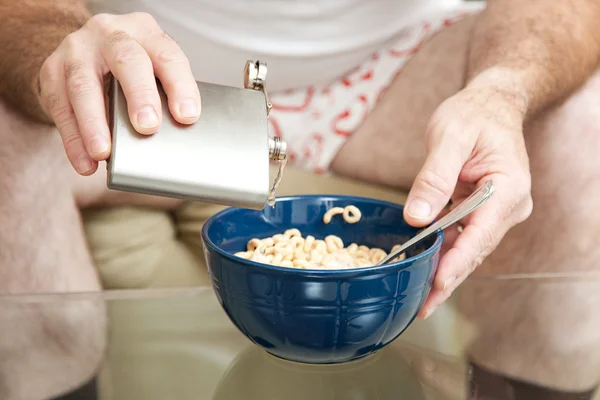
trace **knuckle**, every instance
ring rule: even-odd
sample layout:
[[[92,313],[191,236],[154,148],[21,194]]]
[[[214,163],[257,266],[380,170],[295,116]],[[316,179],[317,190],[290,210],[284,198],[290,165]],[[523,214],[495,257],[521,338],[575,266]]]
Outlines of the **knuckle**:
[[[80,135],[76,132],[71,132],[73,133],[68,133],[63,135],[63,145],[66,149],[70,149],[78,147],[82,144],[82,140]]]
[[[39,75],[40,83],[40,89],[44,89],[48,84],[51,84],[57,80],[59,76],[59,64],[55,55],[53,53],[45,60],[40,69]]]
[[[487,228],[480,229],[480,241],[479,246],[481,250],[480,254],[481,258],[487,256],[493,249],[497,243],[497,239],[491,230]]]
[[[447,179],[435,171],[431,169],[427,169],[422,172],[420,178],[420,182],[422,186],[422,189],[441,195],[448,197],[452,196],[452,186]]]
[[[80,77],[72,79],[68,81],[67,86],[70,97],[75,98],[79,98],[92,91],[92,86],[88,80]]]
[[[61,44],[62,47],[69,53],[73,53],[78,51],[82,44],[81,43],[80,36],[77,31],[69,34],[64,38]]]
[[[489,227],[478,227],[476,232],[477,236],[477,254],[482,260],[490,254],[496,248],[499,243],[500,239],[500,235],[494,233],[495,229],[491,226]]]
[[[65,62],[63,70],[64,78],[68,81],[79,75],[81,75],[81,73],[84,67],[84,65],[81,61],[71,60],[66,62]]]
[[[99,85],[91,79],[83,75],[77,75],[70,78],[67,82],[67,89],[70,97],[74,98],[78,98],[87,94],[94,91]]]
[[[153,28],[158,26],[158,24],[154,17],[149,13],[145,12],[134,12],[136,13],[131,13],[130,15],[141,24],[147,27]]]
[[[467,274],[469,275],[474,272],[477,268],[483,264],[485,257],[483,254],[479,254],[479,256],[478,254],[470,265],[469,265]]]
[[[86,26],[103,33],[108,33],[112,31],[114,27],[115,16],[107,13],[100,13],[91,17],[86,24]]]
[[[48,92],[50,93],[43,94],[41,100],[43,106],[46,110],[49,115],[55,120],[56,111],[59,106],[60,100],[58,96],[54,93],[52,92]]]
[[[157,53],[157,60],[159,63],[166,64],[176,63],[187,64],[189,63],[187,58],[182,50],[179,46],[174,43],[170,43],[162,49]]]
[[[115,31],[108,36],[108,41],[113,50],[113,59],[118,64],[122,64],[140,61],[142,54],[139,47],[135,45],[134,41],[123,31]]]
[[[57,126],[68,126],[76,122],[75,117],[70,106],[71,105],[57,105],[51,113],[52,118]]]
[[[156,87],[148,86],[150,85],[141,84],[140,85],[130,86],[127,89],[127,98],[133,100],[138,103],[146,103],[155,104],[158,100],[158,93]]]
[[[111,33],[107,36],[107,40],[109,44],[109,45],[113,46],[122,45],[128,43],[131,39],[131,38],[125,31],[121,30],[114,30],[110,32]]]

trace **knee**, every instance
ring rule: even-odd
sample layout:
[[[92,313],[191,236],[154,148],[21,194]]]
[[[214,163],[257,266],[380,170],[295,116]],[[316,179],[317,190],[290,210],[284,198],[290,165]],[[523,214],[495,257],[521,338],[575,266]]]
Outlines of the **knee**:
[[[565,282],[538,279],[534,280],[516,280],[512,281],[492,280],[469,281],[464,286],[461,295],[460,309],[469,321],[473,330],[473,338],[468,351],[470,358],[479,365],[496,373],[555,389],[569,391],[584,391],[594,387],[597,383],[600,366],[600,317],[597,312],[600,302],[598,284],[576,280]],[[486,312],[485,306],[494,308],[495,312]],[[478,301],[480,306],[473,305]]]
[[[200,234],[202,215],[197,219],[190,219],[184,211],[190,207],[183,207],[176,212],[176,218],[166,211],[131,207],[117,207],[109,209],[87,211],[83,214],[84,225],[93,258],[96,265],[104,287],[108,289],[124,288],[175,287],[204,285],[208,282],[201,249]]]
[[[82,300],[74,299],[59,302],[4,304],[0,313],[0,323],[2,339],[0,346],[0,398],[8,400],[17,399],[52,398],[81,386],[90,380],[96,375],[103,360],[106,344],[106,313],[104,305],[101,300]]]

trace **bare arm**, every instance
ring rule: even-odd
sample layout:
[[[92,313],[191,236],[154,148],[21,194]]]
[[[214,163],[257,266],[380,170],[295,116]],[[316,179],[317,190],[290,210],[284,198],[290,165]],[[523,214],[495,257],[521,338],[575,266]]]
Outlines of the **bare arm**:
[[[405,215],[408,222],[416,226],[424,226],[431,222],[451,200],[459,204],[474,187],[492,179],[495,185],[494,195],[486,204],[469,216],[462,231],[442,258],[436,274],[434,287],[422,311],[422,315],[427,316],[441,304],[498,245],[508,230],[527,219],[533,210],[529,163],[523,130],[524,122],[554,103],[562,100],[578,88],[595,70],[600,59],[600,2],[596,0],[488,0],[486,10],[478,17],[473,29],[467,66],[466,87],[440,105],[432,117],[426,132],[428,156],[409,193]]]
[[[158,131],[162,120],[162,107],[155,78],[160,80],[168,98],[168,108],[175,120],[182,124],[192,124],[199,118],[201,104],[199,91],[186,56],[174,40],[164,33],[153,17],[145,12],[120,15],[100,14],[91,17],[82,0],[0,0],[0,98],[37,122],[53,123],[61,135],[67,156],[76,171],[82,175],[91,175],[97,170],[98,162],[106,160],[111,152],[110,134],[106,114],[103,78],[110,73],[119,81],[126,97],[130,121],[140,134],[151,135]]]
[[[473,84],[498,85],[500,89],[516,97],[523,112],[528,116],[565,97],[585,81],[596,68],[600,59],[600,2],[593,0],[488,0],[486,9],[478,20],[473,33],[469,61],[468,78]]]
[[[0,61],[0,98],[30,118],[38,122],[51,123],[53,122],[43,110],[38,99],[39,71],[44,61],[59,45],[68,34],[79,29],[90,16],[82,0],[18,0],[0,0]]]

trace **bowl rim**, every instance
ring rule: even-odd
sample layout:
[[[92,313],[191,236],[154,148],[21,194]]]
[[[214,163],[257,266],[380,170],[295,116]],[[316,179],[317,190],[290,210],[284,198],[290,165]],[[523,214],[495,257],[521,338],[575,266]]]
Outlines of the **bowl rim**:
[[[346,269],[303,269],[284,267],[261,263],[241,258],[220,248],[209,237],[207,232],[210,227],[219,217],[243,208],[231,206],[224,209],[212,215],[204,224],[201,233],[204,244],[225,258],[251,267],[255,267],[278,272],[306,275],[326,275],[330,276],[351,275],[369,272],[376,272],[391,269],[397,269],[401,270],[407,268],[415,262],[421,259],[431,255],[441,248],[444,237],[444,232],[439,230],[436,234],[436,240],[428,249],[412,257],[409,257],[403,260],[378,266],[374,266]],[[309,199],[316,198],[338,200],[356,200],[393,208],[403,210],[404,205],[384,200],[358,196],[327,194],[328,195],[310,194],[305,195],[298,195],[277,197],[277,202],[284,202],[302,199]],[[264,210],[249,210],[251,211],[262,212]]]

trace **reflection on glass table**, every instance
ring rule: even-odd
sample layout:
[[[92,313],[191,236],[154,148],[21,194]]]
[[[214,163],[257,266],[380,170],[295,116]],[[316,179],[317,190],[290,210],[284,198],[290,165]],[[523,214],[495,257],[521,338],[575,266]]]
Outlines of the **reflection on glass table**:
[[[479,304],[461,304],[459,295],[426,321],[417,320],[392,344],[372,356],[349,363],[325,366],[290,363],[270,356],[243,336],[228,319],[209,287],[169,289],[110,291],[98,293],[2,297],[0,301],[2,338],[14,340],[16,348],[28,343],[27,360],[20,354],[2,354],[4,360],[15,360],[20,369],[2,380],[0,398],[121,400],[211,399],[215,400],[336,399],[394,400],[523,399],[591,399],[590,391],[599,377],[600,333],[595,315],[600,295],[600,278],[591,275],[549,276],[480,277],[469,280],[462,290],[479,300]],[[47,331],[30,338],[15,334],[21,325],[41,315],[48,320]],[[106,338],[102,337],[102,318],[95,324],[80,325],[80,317],[104,309],[107,317]],[[485,311],[485,298],[498,291],[506,293],[506,302]],[[54,317],[71,321],[70,330],[55,333],[50,326]],[[569,313],[569,301],[586,302],[588,312]],[[523,303],[542,298],[547,303],[536,307],[524,307]],[[493,369],[510,372],[512,376],[495,377],[487,373]],[[555,319],[551,329],[543,322],[549,318]],[[86,340],[77,339],[80,331],[86,332]],[[545,389],[529,383],[543,381]],[[544,354],[538,353],[542,348],[553,350]],[[88,392],[75,389],[87,385]],[[473,369],[472,360],[479,366]]]

